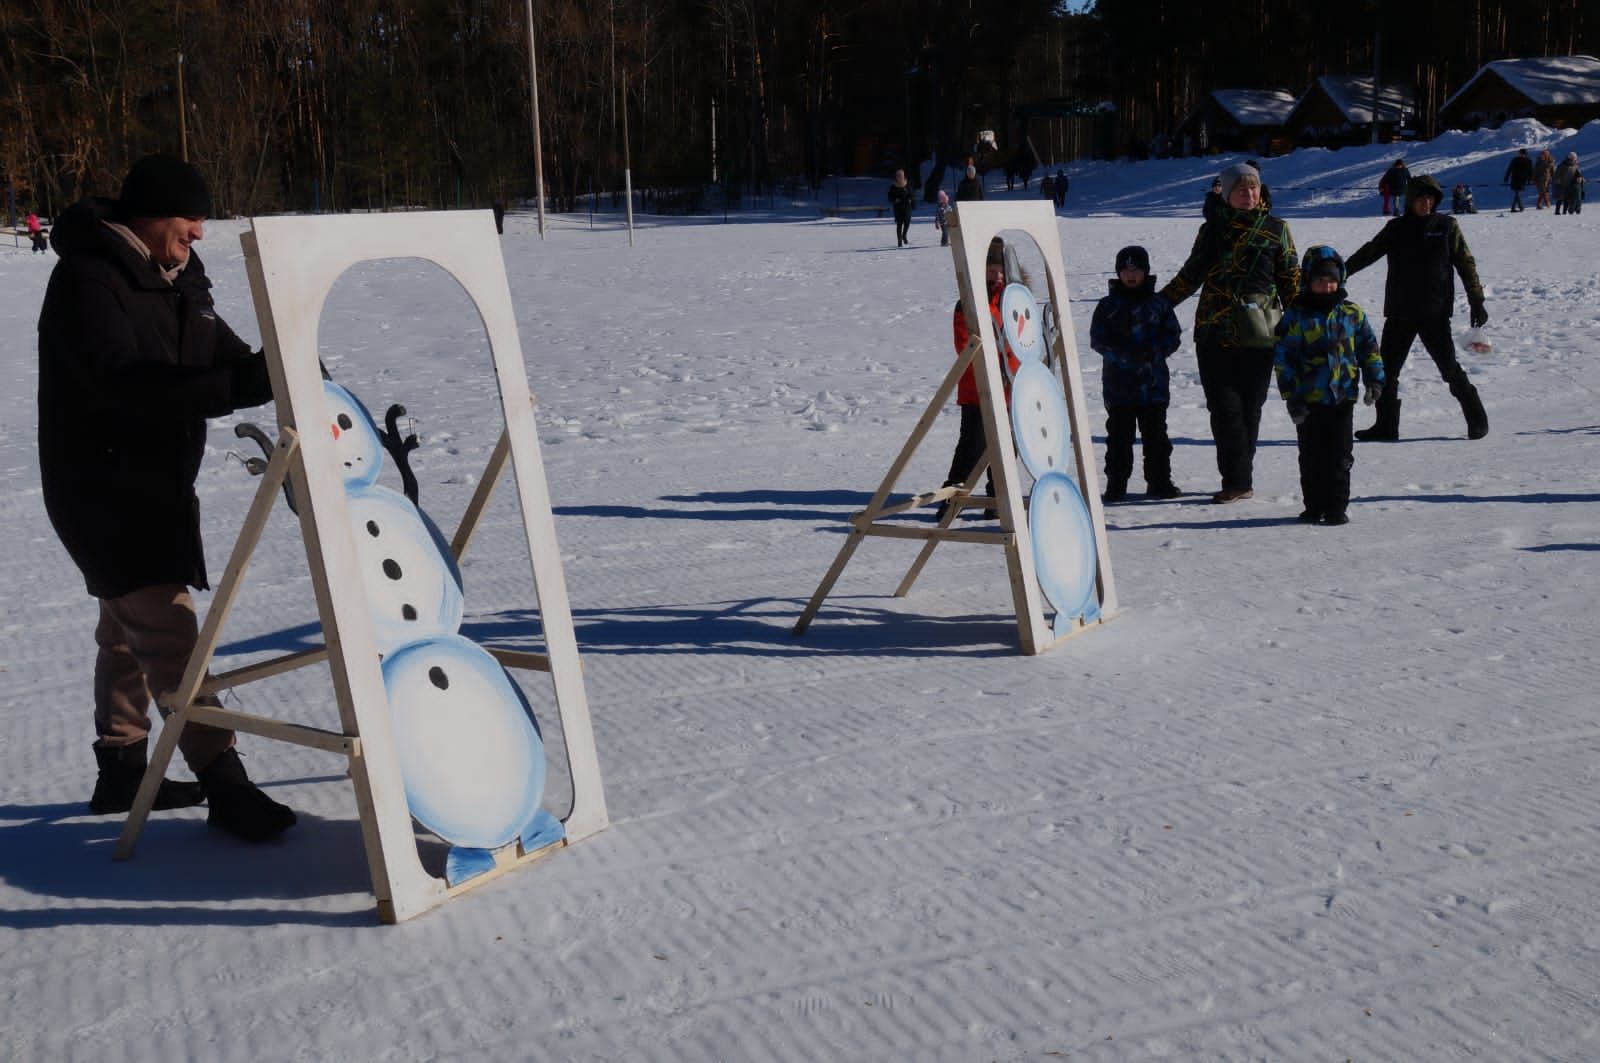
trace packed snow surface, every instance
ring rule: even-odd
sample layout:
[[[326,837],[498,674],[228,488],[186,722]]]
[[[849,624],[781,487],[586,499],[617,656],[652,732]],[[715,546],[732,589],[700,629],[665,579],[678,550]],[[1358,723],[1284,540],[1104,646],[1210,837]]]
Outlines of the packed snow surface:
[[[336,756],[245,737],[248,769],[302,817],[279,844],[249,847],[205,829],[203,809],[155,814],[132,862],[110,860],[121,817],[89,817],[93,604],[44,517],[35,453],[36,317],[53,257],[0,248],[0,353],[12,385],[0,393],[0,583],[10,610],[0,630],[0,1052],[4,1060],[551,1059],[702,1060],[1593,1059],[1600,1028],[1600,751],[1593,604],[1600,577],[1598,211],[1507,215],[1499,173],[1519,145],[1595,156],[1600,129],[1563,134],[1521,124],[1404,147],[1411,170],[1477,184],[1481,213],[1461,220],[1488,290],[1492,354],[1463,354],[1493,427],[1477,442],[1420,346],[1403,375],[1402,443],[1357,445],[1349,526],[1302,527],[1292,427],[1274,395],[1265,414],[1253,501],[1209,506],[1218,478],[1188,330],[1172,362],[1176,500],[1107,509],[1121,615],[1039,657],[1019,657],[1000,550],[945,543],[907,598],[890,596],[917,544],[875,539],[864,544],[804,639],[789,629],[950,364],[954,270],[922,207],[903,251],[888,218],[819,219],[816,203],[688,221],[642,217],[632,248],[617,215],[555,217],[546,240],[519,214],[503,237],[612,819],[610,829],[395,928],[376,925],[350,781]],[[410,259],[364,266],[341,278],[321,319],[322,354],[334,374],[376,410],[402,401],[416,420],[422,505],[450,534],[499,432],[485,338],[465,294],[434,266]],[[1086,328],[1119,246],[1142,242],[1166,278],[1192,245],[1202,192],[1223,159],[1077,165],[1061,224],[1080,359],[1096,425],[1100,374]],[[1376,182],[1396,146],[1266,159],[1266,178],[1300,248],[1327,241],[1347,254],[1378,229]],[[281,506],[270,520],[225,637],[220,669],[319,639],[299,528]],[[463,562],[470,638],[540,645],[521,527],[503,490]],[[214,423],[199,486],[214,581],[255,491],[231,425],[249,418],[273,433],[271,407]],[[232,704],[297,723],[337,725],[325,667],[241,688]],[[258,337],[234,221],[223,221],[201,246],[223,314],[247,339]],[[547,803],[563,814],[568,784],[546,676],[520,674],[553,752]],[[898,485],[903,493],[939,485],[957,432],[951,406]],[[1352,296],[1380,317],[1384,264],[1353,278]],[[881,202],[880,181],[824,188],[823,202]]]

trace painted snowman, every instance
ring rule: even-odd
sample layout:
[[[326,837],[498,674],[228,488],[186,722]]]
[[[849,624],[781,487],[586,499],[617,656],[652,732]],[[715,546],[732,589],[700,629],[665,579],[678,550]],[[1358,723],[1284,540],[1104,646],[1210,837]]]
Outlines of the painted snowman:
[[[324,381],[330,428],[343,478],[364,592],[368,600],[409,811],[418,822],[451,844],[445,876],[451,886],[494,868],[493,851],[516,841],[528,853],[561,839],[565,829],[541,805],[546,771],[543,743],[531,707],[501,665],[479,646],[458,634],[464,613],[463,581],[447,544],[434,523],[401,493],[377,484],[385,450],[370,414],[349,390]]]
[[[1097,558],[1092,518],[1077,484],[1066,474],[1073,462],[1070,415],[1058,376],[1048,368],[1045,328],[1037,301],[1028,286],[1012,282],[1003,290],[1000,304],[1004,336],[1019,364],[1012,377],[1011,412],[1014,439],[1021,462],[1035,480],[1029,499],[1027,516],[1036,574],[1041,591],[1055,610],[1053,629],[1057,637],[1068,632],[1076,621],[1091,622],[1101,615],[1096,586]]]

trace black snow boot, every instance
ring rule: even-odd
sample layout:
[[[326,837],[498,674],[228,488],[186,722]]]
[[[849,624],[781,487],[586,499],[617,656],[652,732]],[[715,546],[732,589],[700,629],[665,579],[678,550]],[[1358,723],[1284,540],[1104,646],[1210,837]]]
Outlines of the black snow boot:
[[[1390,398],[1387,394],[1377,401],[1375,423],[1368,429],[1358,430],[1353,433],[1355,439],[1362,441],[1397,441],[1401,402],[1398,398]]]
[[[215,759],[212,764],[197,774],[209,801],[208,824],[247,842],[267,841],[296,823],[295,813],[287,807],[271,799],[248,778],[236,749],[230,748]]]
[[[1489,431],[1488,419],[1477,391],[1463,373],[1457,380],[1451,382],[1450,391],[1458,400],[1467,424],[1467,434],[1469,439],[1479,439],[1485,437]]]
[[[93,814],[127,813],[131,807],[147,767],[147,739],[126,746],[102,746],[96,743],[94,750],[99,772],[89,806]],[[205,793],[199,783],[163,779],[158,790],[153,809],[164,810],[197,806],[205,801]]]

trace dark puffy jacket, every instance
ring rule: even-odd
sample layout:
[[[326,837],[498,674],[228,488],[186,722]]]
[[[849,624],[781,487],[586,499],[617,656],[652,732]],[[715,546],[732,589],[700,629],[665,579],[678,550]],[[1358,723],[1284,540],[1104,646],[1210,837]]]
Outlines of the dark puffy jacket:
[[[1118,280],[1111,279],[1109,293],[1098,302],[1091,321],[1090,346],[1103,356],[1103,397],[1106,407],[1161,404],[1169,402],[1169,375],[1166,359],[1179,348],[1182,331],[1171,304],[1156,294],[1153,275],[1149,275],[1138,289],[1129,289]]]
[[[116,205],[110,200],[85,200],[61,214],[54,231],[54,245],[61,257],[51,275],[39,321],[39,448],[44,502],[52,524],[95,597],[117,597],[145,587],[168,583],[207,588],[195,484],[204,449],[207,418],[265,402],[272,397],[264,358],[241,341],[215,312],[204,267],[194,252],[173,283],[101,221],[109,220]]]
[[[1533,172],[1533,163],[1524,153],[1513,157],[1507,168],[1503,180],[1515,189],[1520,189],[1528,184]]]
[[[981,176],[971,177],[964,176],[958,184],[956,194],[956,202],[973,201],[982,201],[984,197]]]
[[[902,186],[891,184],[888,191],[888,200],[892,207],[894,215],[898,220],[905,220],[910,218],[913,212],[914,204],[914,192],[909,184]]]
[[[1389,221],[1376,235],[1347,259],[1347,270],[1352,275],[1388,255],[1384,316],[1417,321],[1451,317],[1455,298],[1454,272],[1459,273],[1470,303],[1481,303],[1484,297],[1474,260],[1455,218],[1447,214],[1432,213],[1421,217],[1411,214],[1411,204],[1422,195],[1432,196],[1437,206],[1443,193],[1435,178],[1425,175],[1411,179],[1406,200],[1406,213]]]
[[[1348,298],[1342,286],[1335,293],[1319,294],[1305,289],[1288,308],[1278,330],[1279,338],[1274,349],[1274,367],[1280,394],[1291,406],[1334,405],[1353,402],[1359,398],[1363,378],[1368,385],[1382,384],[1386,376],[1377,338],[1364,311]],[[1309,268],[1310,258],[1323,249],[1312,249],[1302,270]],[[1336,252],[1327,255],[1344,270]]]
[[[1286,306],[1299,291],[1299,262],[1288,225],[1262,208],[1240,210],[1224,204],[1217,208],[1216,219],[1202,224],[1190,255],[1177,274],[1159,293],[1175,306],[1201,288],[1195,319],[1194,336],[1196,344],[1214,344],[1226,347],[1238,347],[1233,315],[1236,297],[1273,293]]]

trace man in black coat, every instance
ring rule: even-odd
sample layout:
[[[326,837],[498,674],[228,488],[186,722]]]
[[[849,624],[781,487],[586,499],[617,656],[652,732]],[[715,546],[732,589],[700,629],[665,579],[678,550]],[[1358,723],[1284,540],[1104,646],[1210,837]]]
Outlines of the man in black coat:
[[[1463,411],[1470,439],[1479,439],[1488,434],[1488,421],[1480,397],[1456,357],[1450,325],[1455,296],[1454,273],[1459,274],[1469,302],[1471,327],[1482,327],[1488,320],[1482,287],[1471,252],[1454,217],[1436,212],[1443,191],[1432,175],[1420,175],[1410,180],[1405,214],[1390,221],[1346,261],[1348,276],[1387,256],[1388,264],[1381,345],[1386,387],[1378,403],[1374,426],[1354,433],[1356,439],[1390,441],[1397,440],[1401,401],[1398,394],[1399,376],[1414,341],[1419,337]]]
[[[909,232],[914,204],[914,193],[907,180],[904,169],[898,169],[895,174],[888,192],[888,200],[892,209],[896,225],[897,246],[902,247],[909,245]]]
[[[1525,147],[1510,161],[1502,181],[1509,185],[1512,190],[1511,212],[1519,212],[1525,209],[1521,201],[1522,189],[1531,181],[1533,166]]]
[[[198,170],[175,158],[158,155],[143,158],[128,172],[118,200],[86,199],[63,212],[54,229],[54,246],[61,257],[51,275],[39,321],[39,447],[44,502],[52,525],[98,602],[94,695],[99,775],[90,806],[95,813],[127,812],[146,767],[150,703],[176,690],[197,640],[196,614],[188,587],[207,588],[195,483],[205,448],[206,420],[272,399],[265,357],[245,344],[216,313],[203,265],[193,248],[212,209],[209,192]],[[295,823],[294,812],[267,797],[243,772],[231,731],[189,723],[179,746],[199,785],[163,781],[156,808],[182,807],[209,801],[208,822],[244,840],[265,840]]]

